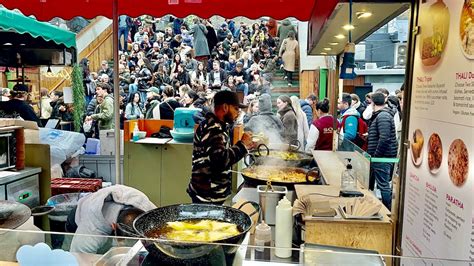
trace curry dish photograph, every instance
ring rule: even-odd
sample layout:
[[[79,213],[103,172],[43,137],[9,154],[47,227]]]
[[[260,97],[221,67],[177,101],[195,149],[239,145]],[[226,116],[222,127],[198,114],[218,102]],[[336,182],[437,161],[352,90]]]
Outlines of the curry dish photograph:
[[[429,141],[428,142],[428,163],[429,169],[432,174],[436,174],[438,172],[442,162],[443,152],[441,139],[439,135],[435,133],[433,133],[430,137]]]
[[[425,12],[421,20],[420,49],[420,53],[423,66],[432,66],[437,64],[445,50],[448,39],[450,16],[448,8],[442,0],[438,0],[429,7],[428,12]]]
[[[420,129],[416,129],[413,133],[413,136],[411,144],[411,156],[413,164],[417,167],[421,165],[423,157],[423,152],[424,138],[422,133]]]
[[[469,158],[467,148],[464,142],[460,139],[456,139],[451,143],[448,156],[448,164],[449,174],[450,178],[454,185],[459,187],[465,184],[468,176],[469,166]]]
[[[464,54],[468,59],[474,59],[474,0],[465,0],[463,6],[461,14],[460,25],[460,30],[459,34],[461,42],[461,47]]]

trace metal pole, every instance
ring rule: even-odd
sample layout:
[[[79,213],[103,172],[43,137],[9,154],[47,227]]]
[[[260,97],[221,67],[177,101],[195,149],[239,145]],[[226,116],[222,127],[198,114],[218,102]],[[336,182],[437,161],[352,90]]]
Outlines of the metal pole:
[[[122,184],[121,180],[120,145],[120,100],[119,77],[118,62],[119,61],[118,48],[118,40],[117,36],[118,32],[118,0],[113,0],[113,31],[112,35],[113,43],[113,57],[114,63],[113,67],[114,71],[113,77],[114,83],[113,82],[114,88],[114,121],[115,125],[114,129],[115,143],[115,184]]]
[[[409,143],[409,136],[410,112],[412,108],[412,91],[413,79],[415,46],[416,36],[418,33],[418,15],[420,2],[412,0],[411,2],[410,19],[408,46],[408,54],[405,75],[405,85],[403,93],[403,110],[401,143],[400,152],[399,175],[400,180],[398,190],[394,193],[399,193],[399,205],[397,210],[398,214],[397,224],[394,241],[394,255],[402,255],[403,252],[401,247],[403,227],[404,207],[407,166]],[[400,265],[400,261],[396,259],[396,265]]]

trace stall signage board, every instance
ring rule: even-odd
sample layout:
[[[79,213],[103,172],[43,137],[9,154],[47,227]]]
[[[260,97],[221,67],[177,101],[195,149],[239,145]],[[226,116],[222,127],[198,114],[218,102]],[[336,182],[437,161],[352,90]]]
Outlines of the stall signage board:
[[[474,164],[474,7],[471,1],[449,0],[430,0],[420,4],[419,15],[419,31],[416,37],[414,66],[411,95],[411,104],[409,133],[410,147],[408,151],[404,206],[402,245],[403,256],[409,256],[445,259],[474,260],[474,206],[473,202]],[[421,262],[404,260],[403,265],[419,264]]]

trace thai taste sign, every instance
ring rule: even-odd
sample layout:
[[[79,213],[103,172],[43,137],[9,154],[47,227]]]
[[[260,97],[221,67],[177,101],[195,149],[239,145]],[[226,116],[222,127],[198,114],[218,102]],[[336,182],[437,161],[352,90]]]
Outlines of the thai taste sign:
[[[474,55],[474,6],[472,1],[447,0],[420,1],[418,25],[420,29],[415,39],[414,64],[411,92],[411,103],[409,133],[410,148],[408,152],[407,160],[402,239],[402,256],[408,256],[440,259],[439,264],[453,265],[453,261],[447,262],[441,260],[448,259],[474,261],[474,199],[473,195],[474,181]],[[421,264],[419,262],[404,260],[401,265]],[[426,265],[434,261],[425,261]]]

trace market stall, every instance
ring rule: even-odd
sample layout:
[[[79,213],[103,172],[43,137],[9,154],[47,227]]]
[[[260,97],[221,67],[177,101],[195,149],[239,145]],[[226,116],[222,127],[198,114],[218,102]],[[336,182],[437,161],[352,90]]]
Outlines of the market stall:
[[[70,66],[76,62],[76,35],[69,31],[58,28],[46,22],[42,22],[2,7],[0,10],[0,39],[2,40],[0,44],[0,63],[2,75],[0,75],[0,85],[11,88],[16,83],[25,83],[29,86],[33,103],[38,104],[40,100],[40,89],[41,79],[40,66]]]

